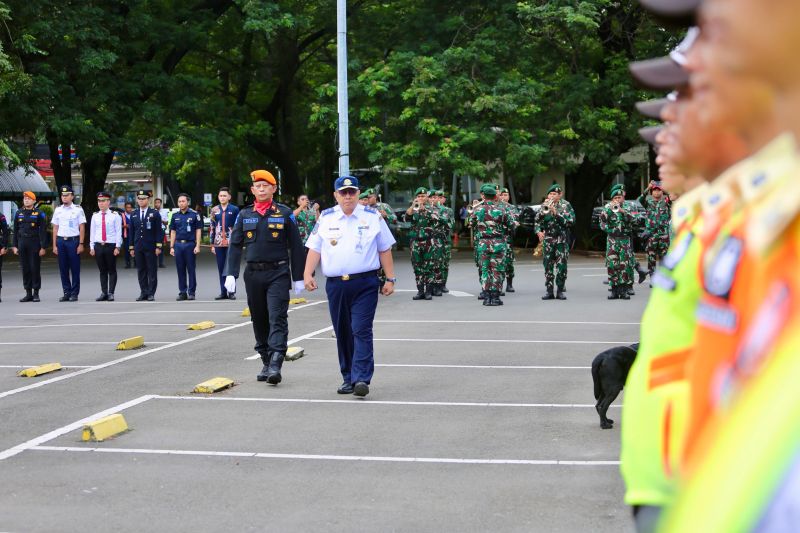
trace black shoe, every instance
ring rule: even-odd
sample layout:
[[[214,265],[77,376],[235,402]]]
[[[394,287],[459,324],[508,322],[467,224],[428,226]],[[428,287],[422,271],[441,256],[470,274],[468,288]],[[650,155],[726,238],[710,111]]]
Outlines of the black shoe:
[[[491,301],[492,301],[490,297],[488,296],[484,298],[482,304],[484,306],[488,306],[492,305]]]
[[[432,300],[432,284],[429,284],[425,286],[424,297],[425,300]]]
[[[337,389],[337,393],[340,394],[352,394],[354,391],[353,385],[349,383],[345,382],[343,382],[341,386]]]
[[[418,301],[420,300],[424,300],[425,298],[424,286],[420,284],[417,285],[418,293],[412,297],[412,300]]]
[[[261,372],[257,375],[257,381],[262,382],[267,381],[269,373],[269,367],[266,363],[262,368]]]
[[[541,297],[542,300],[551,300],[555,299],[554,293],[553,293],[552,289],[548,289],[546,293],[546,294]]]
[[[216,300],[223,300],[228,299],[228,295],[224,294],[220,294],[213,299]]]
[[[442,284],[441,287],[441,291],[444,293],[448,293],[450,292],[446,285]]]
[[[271,384],[276,385],[282,381],[281,370],[285,354],[281,352],[273,352],[268,367],[267,382]]]
[[[71,302],[75,302],[78,301],[78,296],[76,295],[72,295],[69,297],[69,301]]]
[[[508,277],[507,282],[506,292],[510,293],[514,293],[516,291],[515,290],[512,283],[513,283],[513,278],[509,278]]]
[[[564,292],[562,289],[558,289],[556,294],[556,298],[559,300],[565,300],[567,299],[565,295],[564,296]]]
[[[134,300],[137,301],[143,301],[147,300],[147,296],[143,294],[141,294]]]
[[[486,292],[483,290],[481,290],[481,291],[477,298],[479,300],[484,300],[486,297]]]
[[[499,293],[499,296],[505,296],[506,294],[505,292],[501,290]]]
[[[65,294],[57,301],[62,302],[66,302],[70,301],[70,299],[69,295]]]
[[[27,292],[25,296],[21,299],[18,301],[23,302],[29,302],[33,301],[33,297],[30,292]]]
[[[628,295],[631,296],[635,295],[635,292],[632,284],[628,284],[630,285],[627,285],[626,290]]]
[[[607,299],[611,300],[615,300],[620,298],[619,290],[618,287],[611,287],[610,292],[610,293],[607,298]]]
[[[195,300],[195,295],[193,294],[189,294],[188,296],[188,300],[193,301],[191,300]]]
[[[154,296],[152,295],[148,295],[146,299],[146,300],[151,302],[154,301]]]
[[[630,300],[630,298],[629,291],[627,286],[623,286],[619,287],[619,298],[625,300]]]
[[[443,293],[441,289],[441,285],[437,284],[432,284],[431,286],[431,290],[432,296],[440,297],[444,294]]]
[[[369,392],[369,385],[365,382],[361,381],[357,382],[353,385],[353,392],[354,396],[361,397],[365,397]]]
[[[494,291],[493,300],[495,306],[500,306],[504,305],[504,303],[500,298],[500,296],[504,294],[504,293],[498,291]]]
[[[235,293],[228,293],[228,299],[231,300],[236,300],[236,297]]]
[[[38,289],[34,289],[33,294],[33,302],[40,302],[39,294],[39,290]]]
[[[113,293],[109,293],[107,296],[107,301],[112,302],[115,300],[114,295]]]
[[[176,299],[176,301],[183,301],[188,299],[188,297],[186,293],[179,293],[179,294]]]
[[[637,263],[636,266],[636,270],[639,276],[638,279],[638,284],[641,284],[645,280],[647,276],[650,272],[649,271],[644,269]]]
[[[95,301],[99,302],[108,300],[108,296],[106,293],[102,293],[99,297],[97,297]]]

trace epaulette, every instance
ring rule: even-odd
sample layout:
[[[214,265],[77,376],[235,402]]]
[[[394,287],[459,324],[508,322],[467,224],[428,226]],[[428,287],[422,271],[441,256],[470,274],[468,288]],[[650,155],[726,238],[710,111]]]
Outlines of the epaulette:
[[[331,208],[326,209],[321,212],[320,217],[330,214],[334,212],[335,208],[331,207]]]
[[[709,186],[707,183],[702,183],[701,185],[682,195],[673,203],[671,223],[673,231],[676,232],[682,226],[684,222],[696,215],[701,205],[701,200],[708,190]]]
[[[377,210],[371,207],[364,206],[364,211],[374,214],[379,214]]]
[[[800,216],[800,182],[796,179],[782,179],[780,188],[776,188],[753,207],[747,226],[746,241],[748,249],[757,254],[761,254],[782,237],[786,231]],[[800,172],[800,164],[795,163],[795,167]]]

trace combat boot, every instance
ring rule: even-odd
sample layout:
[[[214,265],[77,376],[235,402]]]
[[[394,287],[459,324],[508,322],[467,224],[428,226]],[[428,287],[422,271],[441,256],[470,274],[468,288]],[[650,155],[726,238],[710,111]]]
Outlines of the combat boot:
[[[432,285],[434,284],[427,284],[426,286],[425,284],[424,299],[427,300],[432,300]]]
[[[32,302],[40,302],[39,294],[39,290],[38,289],[34,289],[33,292]]]
[[[544,300],[551,300],[555,299],[554,293],[552,288],[547,288],[547,292],[543,295],[541,299]]]
[[[503,293],[499,291],[494,291],[494,305],[499,306],[505,305],[504,304],[504,302],[500,299],[500,295],[505,293]]]
[[[565,300],[567,299],[564,293],[564,290],[560,288],[557,289],[556,298],[559,300]]]
[[[31,290],[26,290],[26,294],[23,298],[18,301],[22,302],[29,302],[33,301]]]
[[[636,295],[635,294],[635,292],[633,288],[633,284],[631,283],[626,286],[626,294],[630,296]]]
[[[263,353],[259,355],[261,355],[261,359],[264,366],[261,371],[257,376],[257,381],[264,382],[262,381],[267,381],[269,375],[269,371],[270,357],[268,353]]]
[[[619,298],[625,300],[630,300],[630,298],[628,286],[621,286],[619,289]]]
[[[412,300],[421,300],[425,299],[424,289],[424,285],[420,284],[417,285],[418,293],[412,297]]]
[[[441,287],[442,292],[444,293],[448,293],[450,292],[448,288],[447,289],[446,284],[442,284]]]
[[[514,293],[516,291],[515,290],[513,286],[513,277],[508,277],[507,279],[507,283],[506,292],[510,293]]]
[[[281,374],[281,370],[285,355],[283,352],[273,352],[268,366],[267,381],[270,384],[276,385],[280,383],[282,379]]]
[[[437,284],[432,284],[432,296],[440,297],[444,294],[443,293],[441,289],[441,285]]]
[[[620,298],[619,288],[617,287],[612,286],[610,290],[610,293],[607,298],[610,300],[615,300]]]
[[[482,290],[481,290],[479,295],[478,295],[477,299],[482,300],[484,300],[486,297],[486,291]]]
[[[646,270],[641,267],[640,263],[637,262],[635,265],[635,268],[639,276],[638,280],[638,284],[641,284],[646,278],[650,272]]]

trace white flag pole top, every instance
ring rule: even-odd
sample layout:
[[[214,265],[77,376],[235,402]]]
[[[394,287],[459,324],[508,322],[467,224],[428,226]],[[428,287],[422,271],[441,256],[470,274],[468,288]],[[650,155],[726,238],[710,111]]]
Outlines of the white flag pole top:
[[[345,176],[350,174],[349,161],[349,135],[348,102],[347,56],[346,41],[347,30],[346,19],[346,0],[337,0],[337,81],[339,137],[339,176]]]

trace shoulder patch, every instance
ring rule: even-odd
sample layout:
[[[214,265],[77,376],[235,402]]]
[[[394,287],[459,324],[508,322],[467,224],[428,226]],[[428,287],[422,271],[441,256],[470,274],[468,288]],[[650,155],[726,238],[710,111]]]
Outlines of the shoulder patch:
[[[375,209],[371,207],[366,207],[365,205],[364,210],[366,212],[374,214],[378,214],[378,211]]]
[[[333,213],[335,208],[328,208],[321,212],[320,216],[324,216]]]

